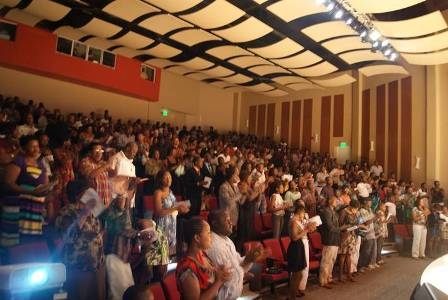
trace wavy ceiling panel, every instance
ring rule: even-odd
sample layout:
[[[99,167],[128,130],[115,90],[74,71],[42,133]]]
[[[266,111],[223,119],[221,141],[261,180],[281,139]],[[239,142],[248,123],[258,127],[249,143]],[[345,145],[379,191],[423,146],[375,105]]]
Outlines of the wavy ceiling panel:
[[[70,9],[69,7],[47,0],[34,0],[23,10],[26,12],[34,15],[39,16],[50,21],[57,21],[61,19],[69,13]]]
[[[244,68],[248,68],[252,66],[261,65],[271,65],[273,64],[264,59],[257,56],[245,56],[234,58],[229,60],[229,62],[240,67]]]
[[[309,15],[318,13],[327,12],[324,6],[317,5],[315,0],[299,0],[301,1],[293,0],[282,0],[284,1],[279,1],[267,7],[267,9],[281,18],[287,22]]]
[[[182,75],[193,72],[194,71],[186,67],[182,66],[174,66],[167,69],[170,72]]]
[[[317,86],[310,83],[294,83],[286,85],[286,87],[295,91],[303,90],[308,89],[315,89],[319,88]]]
[[[258,92],[264,92],[269,91],[274,89],[273,87],[267,84],[263,83],[255,85],[254,86],[250,86],[246,87],[247,89]]]
[[[183,11],[191,8],[202,2],[201,0],[168,0],[170,1],[164,0],[144,0],[143,2],[151,3],[155,6],[165,10],[171,13],[175,13]]]
[[[436,11],[419,17],[400,21],[374,21],[374,24],[383,35],[388,37],[395,38],[403,38],[416,37],[433,33],[443,30],[447,28],[447,24],[441,12],[440,11]]]
[[[350,64],[354,64],[365,61],[376,61],[387,60],[387,59],[382,53],[378,52],[373,52],[369,49],[364,49],[362,50],[352,51],[344,53],[339,55],[343,60]]]
[[[267,25],[254,17],[251,17],[246,20],[232,27],[226,29],[213,31],[216,34],[234,43],[240,43],[254,40],[263,36],[271,32],[272,32],[272,28]]]
[[[222,77],[229,76],[235,73],[235,72],[231,70],[220,66],[216,66],[216,67],[206,70],[200,71],[203,73],[209,75],[209,77]],[[226,80],[226,78],[221,79],[224,80]]]
[[[202,42],[214,40],[220,40],[220,38],[206,31],[199,29],[187,29],[176,33],[169,37],[172,39],[180,42],[186,45],[191,47],[192,46]]]
[[[261,93],[263,94],[270,97],[280,97],[288,95],[288,93],[284,91],[279,89],[276,89],[274,90]]]
[[[93,37],[94,38],[90,38],[84,42],[87,44],[96,47],[100,49],[106,50],[112,47],[116,46],[116,43],[112,42],[114,41],[106,40],[101,38]]]
[[[0,0],[0,4],[10,7],[14,7],[20,3],[22,1],[20,0]]]
[[[150,59],[145,61],[145,63],[161,68],[164,68],[168,66],[173,65],[173,63],[167,60],[163,59],[153,58],[155,59]]]
[[[264,65],[262,66],[258,66],[250,67],[249,69],[250,71],[262,76],[275,73],[282,73],[289,74],[290,72],[278,66],[272,65],[267,65],[269,66]]]
[[[122,30],[122,28],[116,25],[97,18],[93,18],[92,20],[82,27],[78,28],[81,30],[89,34],[94,35],[100,37],[107,38],[112,36],[116,34]]]
[[[220,46],[207,50],[206,53],[214,56],[220,59],[225,60],[231,57],[240,56],[247,56],[252,55],[250,52],[237,46]]]
[[[377,0],[373,1],[359,0],[349,0],[350,3],[357,11],[365,13],[381,13],[394,11],[402,9],[424,2],[426,0]]]
[[[143,15],[151,13],[160,12],[160,10],[142,1],[138,0],[117,0],[113,1],[103,8],[103,11],[128,21],[130,22],[134,20]]]
[[[161,35],[163,35],[171,31],[181,28],[188,28],[194,26],[176,17],[169,14],[160,14],[151,17],[139,23],[139,26],[148,29]]]
[[[213,85],[219,87],[223,89],[226,88],[234,86],[226,82],[222,81],[215,81],[210,83]]]
[[[165,44],[161,43],[147,50],[144,50],[144,53],[157,57],[162,58],[169,58],[173,57],[182,53],[182,51],[178,49]]]
[[[87,35],[85,32],[78,30],[70,26],[61,26],[54,31],[54,33],[60,36],[75,40],[79,40]],[[102,40],[104,41],[105,40],[101,38],[97,38],[98,40]]]
[[[303,52],[303,53],[286,58],[282,59],[273,59],[272,61],[277,64],[283,67],[288,68],[300,68],[312,65],[322,60],[322,58],[312,52],[307,50],[307,51]]]
[[[126,47],[120,47],[113,50],[114,53],[119,54],[126,57],[133,58],[142,54],[143,54],[142,52],[137,50]]]
[[[391,44],[393,45],[395,49],[401,52],[413,52],[417,53],[438,51],[443,49],[448,48],[448,31],[444,31],[444,32],[437,34],[421,38],[409,39],[390,39]]]
[[[196,72],[192,73],[190,73],[185,75],[185,76],[195,80],[199,80],[200,81],[210,78],[208,75],[202,73]]]
[[[21,10],[17,9],[13,9],[8,12],[5,16],[7,19],[33,27],[34,26],[42,20],[42,19],[24,12]]]
[[[372,66],[368,66],[360,68],[359,71],[360,72],[364,75],[368,77],[375,76],[375,75],[392,74],[398,74],[409,75],[408,71],[401,66],[397,65],[370,65]]]
[[[350,50],[356,49],[360,49],[364,48],[368,49],[372,48],[370,43],[363,43],[358,35],[354,36],[350,36],[342,37],[330,40],[321,44],[323,46],[333,53],[336,54]]]
[[[347,25],[342,21],[332,21],[328,22],[321,23],[304,28],[301,31],[316,41],[322,41],[327,39],[332,38],[348,35],[355,35],[356,33],[352,28]]]
[[[321,86],[326,87],[335,87],[347,85],[352,83],[356,81],[356,79],[349,74],[340,74],[336,76],[332,76],[332,78],[323,79],[312,79],[312,82]]]
[[[249,82],[253,79],[249,77],[241,74],[236,74],[231,76],[229,76],[222,79],[225,80],[225,81],[237,84],[241,84]]]
[[[300,51],[304,48],[301,45],[288,38],[285,38],[278,42],[268,46],[257,48],[249,48],[249,50],[263,57],[270,58],[280,58],[291,55]]]
[[[213,63],[198,57],[195,58],[185,62],[182,62],[181,64],[193,70],[201,70],[212,67],[213,65]]]
[[[296,69],[292,69],[290,70],[301,76],[308,77],[312,77],[325,75],[329,74],[338,70],[339,69],[335,66],[326,61],[324,61],[314,66],[306,68]]]
[[[421,54],[406,54],[402,53],[402,56],[408,63],[418,65],[433,65],[444,64],[448,63],[448,49],[446,50],[433,53]]]
[[[242,10],[225,1],[215,1],[211,3],[211,4],[200,10],[191,14],[186,14],[181,17],[195,24],[204,29],[209,29],[221,27],[229,24],[241,17],[245,15],[245,12]]]
[[[119,38],[112,40],[118,44],[134,49],[139,49],[147,46],[153,43],[155,41],[154,40],[133,32],[129,32]]]
[[[282,76],[278,77],[272,78],[274,79],[272,80],[283,85],[285,85],[293,83],[310,83],[307,79],[296,76]]]

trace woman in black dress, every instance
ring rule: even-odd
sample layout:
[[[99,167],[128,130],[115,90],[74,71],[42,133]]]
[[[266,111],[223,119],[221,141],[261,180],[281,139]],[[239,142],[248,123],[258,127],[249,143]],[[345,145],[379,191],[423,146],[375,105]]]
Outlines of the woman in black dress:
[[[302,274],[301,272],[307,265],[304,246],[302,238],[306,237],[308,232],[312,232],[316,229],[316,225],[312,222],[304,223],[305,217],[305,207],[302,205],[295,205],[294,214],[290,220],[289,225],[289,234],[291,241],[287,251],[288,271],[291,273],[289,287],[289,300],[304,296],[303,292],[299,291],[299,285],[301,280]]]

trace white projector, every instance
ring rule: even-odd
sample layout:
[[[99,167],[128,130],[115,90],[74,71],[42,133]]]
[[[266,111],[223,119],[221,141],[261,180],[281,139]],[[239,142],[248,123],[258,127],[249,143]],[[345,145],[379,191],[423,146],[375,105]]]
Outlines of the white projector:
[[[66,269],[64,264],[60,263],[27,263],[23,264],[17,264],[0,266],[0,291],[7,292],[11,294],[16,294],[50,289],[57,288],[61,288],[66,280]]]

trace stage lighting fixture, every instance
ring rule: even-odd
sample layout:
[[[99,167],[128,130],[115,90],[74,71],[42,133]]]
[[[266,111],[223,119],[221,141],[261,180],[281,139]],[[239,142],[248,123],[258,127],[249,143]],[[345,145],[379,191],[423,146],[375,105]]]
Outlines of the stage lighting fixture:
[[[376,41],[372,44],[373,48],[379,48],[379,43],[380,45],[379,41]]]
[[[354,18],[350,17],[346,20],[346,24],[348,25],[352,24],[353,20],[353,19]]]
[[[392,51],[391,48],[389,48],[385,50],[384,53],[385,56],[389,56],[390,55]]]
[[[341,9],[339,9],[339,11],[338,9],[334,15],[334,18],[337,19],[341,19],[343,17],[344,13],[345,12]]]
[[[370,40],[374,42],[378,40],[381,36],[381,35],[378,31],[374,30],[372,30],[369,34],[369,36]]]
[[[319,5],[323,5],[321,4],[325,5],[327,1],[328,0],[316,0],[316,3]]]
[[[333,10],[335,8],[335,4],[334,2],[330,2],[326,5],[326,9],[329,11]]]
[[[381,46],[383,47],[387,47],[385,46],[389,45],[389,40],[386,39],[382,41]]]
[[[389,58],[391,61],[395,61],[398,57],[398,54],[394,52],[392,54],[391,53]]]

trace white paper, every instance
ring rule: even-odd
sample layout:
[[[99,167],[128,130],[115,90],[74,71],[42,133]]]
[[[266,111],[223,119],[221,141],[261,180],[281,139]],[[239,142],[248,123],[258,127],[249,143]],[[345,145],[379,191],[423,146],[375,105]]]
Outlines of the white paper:
[[[186,205],[185,206],[190,208],[191,207],[191,203],[190,200],[187,200],[183,201],[177,201],[174,203],[174,207],[178,207],[182,205]]]
[[[212,178],[211,178],[207,176],[205,176],[203,180],[207,183],[204,185],[203,186],[204,188],[209,189],[212,181]]]
[[[93,188],[88,188],[84,193],[80,199],[80,203],[81,202],[85,204],[88,203],[91,199],[95,200],[95,206],[92,212],[95,217],[99,216],[105,209],[104,205],[98,194]]]
[[[293,175],[289,174],[284,174],[281,179],[283,180],[281,181],[286,181],[291,182],[293,179]]]
[[[346,229],[348,232],[354,231],[354,230],[358,229],[358,226],[355,225],[355,226],[350,227]]]
[[[313,217],[308,220],[308,222],[313,222],[317,225],[315,226],[319,226],[322,225],[322,221],[319,215],[317,215]]]

